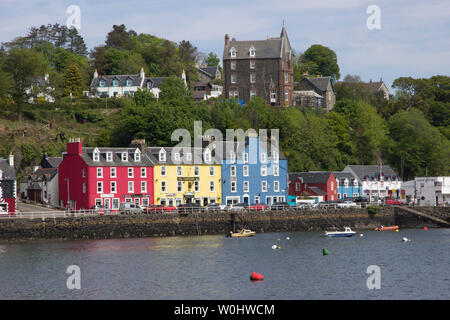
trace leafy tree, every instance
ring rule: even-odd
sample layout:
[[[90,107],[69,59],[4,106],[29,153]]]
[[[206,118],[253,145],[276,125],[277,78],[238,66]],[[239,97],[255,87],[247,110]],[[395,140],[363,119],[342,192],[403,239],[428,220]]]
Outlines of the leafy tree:
[[[133,98],[136,105],[136,106],[143,107],[148,106],[158,100],[156,98],[151,91],[146,89],[142,90],[143,89],[139,89],[134,93]]]
[[[12,96],[18,107],[18,111],[20,111],[26,94],[25,89],[29,88],[33,80],[47,71],[49,66],[42,54],[29,49],[11,49],[8,53],[3,66],[4,70],[10,74],[14,79],[14,85],[12,89]]]
[[[450,171],[450,165],[448,161],[450,158],[450,145],[449,140],[440,134],[439,130],[431,125],[420,110],[413,108],[414,109],[401,111],[391,117],[392,118],[388,121],[389,133],[392,142],[388,146],[386,151],[389,155],[389,160],[399,171],[403,171],[404,179],[409,179],[415,176],[434,175],[448,175]]]
[[[131,30],[127,31],[126,25],[122,24],[120,25],[113,25],[113,30],[111,31],[107,34],[107,38],[105,43],[107,48],[124,49],[129,49],[130,41],[130,37],[135,36],[137,35],[135,31]]]
[[[83,81],[79,68],[75,65],[71,64],[73,65],[68,66],[65,71],[64,74],[64,95],[69,97],[71,93],[73,98],[82,96],[83,88]]]
[[[329,76],[337,80],[340,78],[339,67],[337,61],[337,57],[335,52],[327,47],[320,45],[316,44],[307,49],[299,58],[297,63],[298,65],[297,73],[304,74],[302,73],[306,72],[310,75],[316,75]]]
[[[206,58],[204,60],[204,64],[206,64],[208,66],[218,66],[220,64],[220,60],[216,54],[212,52],[210,52]]]

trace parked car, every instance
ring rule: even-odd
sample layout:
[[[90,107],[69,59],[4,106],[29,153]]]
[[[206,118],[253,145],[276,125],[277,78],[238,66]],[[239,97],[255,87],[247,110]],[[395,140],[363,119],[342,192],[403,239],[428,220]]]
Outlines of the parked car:
[[[338,202],[337,205],[338,208],[352,208],[350,207],[356,208],[357,206],[355,202],[349,201],[345,201],[341,202]]]
[[[145,211],[143,212],[150,213],[161,212],[165,211],[165,206],[163,205],[151,205],[143,209]]]
[[[121,202],[119,206],[119,212],[122,214],[127,214],[132,213],[136,214],[144,212],[141,206],[135,203],[129,202]]]
[[[321,208],[333,208],[337,207],[338,202],[336,201],[321,201],[323,202],[319,202],[318,207]]]
[[[388,197],[383,200],[385,200],[385,204],[388,205],[406,205],[406,202],[399,200],[393,199]]]
[[[103,215],[103,214],[107,214],[111,213],[111,209],[104,207],[106,206],[100,205],[95,205],[90,208],[91,213]]]
[[[296,203],[293,208],[298,209],[308,209],[313,208],[315,204],[314,203],[310,203],[300,202],[301,203]]]
[[[225,210],[226,206],[219,203],[209,203],[205,208],[206,211],[218,211]]]
[[[260,203],[256,203],[251,205],[247,208],[250,210],[262,211],[267,209],[267,206],[264,204]]]
[[[247,210],[249,206],[247,203],[237,203],[235,204],[231,204],[227,206],[227,210],[232,211],[238,211]]]
[[[200,204],[194,203],[188,203],[184,204],[180,204],[177,208],[178,212],[183,213],[194,212],[202,211],[202,208]]]
[[[277,202],[273,204],[272,204],[270,208],[272,209],[270,210],[284,210],[289,209],[292,207],[288,204],[290,203],[284,202]]]

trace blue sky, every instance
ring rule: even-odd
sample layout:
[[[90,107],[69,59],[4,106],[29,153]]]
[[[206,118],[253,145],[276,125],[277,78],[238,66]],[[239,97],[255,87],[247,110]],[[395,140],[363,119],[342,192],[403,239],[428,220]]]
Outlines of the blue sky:
[[[30,27],[56,23],[65,24],[68,17],[66,10],[72,4],[81,8],[81,33],[90,49],[103,43],[113,24],[123,24],[139,33],[148,33],[174,41],[188,40],[202,52],[214,52],[221,58],[225,32],[239,40],[255,40],[279,36],[284,19],[291,45],[298,52],[303,52],[312,44],[326,45],[337,53],[342,78],[347,74],[357,74],[365,81],[383,79],[389,85],[399,76],[428,77],[438,74],[450,75],[450,0],[419,1],[371,0],[238,0],[219,1],[213,0],[119,0],[0,0],[0,41],[4,42],[27,33]],[[379,5],[381,16],[381,30],[368,30],[366,23],[369,16],[365,11],[369,5]]]

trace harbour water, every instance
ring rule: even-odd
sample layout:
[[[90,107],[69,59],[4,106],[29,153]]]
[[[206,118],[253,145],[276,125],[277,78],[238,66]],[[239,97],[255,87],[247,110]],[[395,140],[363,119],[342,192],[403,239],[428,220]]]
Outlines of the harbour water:
[[[326,238],[315,232],[263,233],[251,238],[226,238],[220,235],[85,241],[62,241],[0,244],[0,299],[154,299],[163,300],[268,299],[272,300],[299,299],[313,300],[318,299],[450,299],[450,229],[405,229],[398,231],[358,231],[353,238]],[[67,279],[72,275],[65,272],[71,264],[80,268],[80,289],[68,290]],[[379,289],[368,289],[367,282],[374,273],[367,273],[369,266],[379,266]],[[253,271],[264,275],[264,281],[252,282],[248,278]],[[328,251],[328,255],[321,254],[324,248]],[[412,241],[402,242],[402,236]]]

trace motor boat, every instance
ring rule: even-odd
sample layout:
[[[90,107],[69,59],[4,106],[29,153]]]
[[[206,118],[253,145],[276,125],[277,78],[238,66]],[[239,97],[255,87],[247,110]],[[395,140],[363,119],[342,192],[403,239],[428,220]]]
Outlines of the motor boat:
[[[376,231],[394,231],[399,229],[399,227],[397,226],[381,226],[374,229]]]
[[[352,231],[350,227],[346,227],[345,226],[344,231],[326,231],[324,235],[324,236],[331,237],[352,237],[357,232]]]
[[[243,229],[236,233],[232,233],[234,232],[230,231],[231,232],[227,235],[230,237],[251,237],[255,235],[257,233],[254,231],[252,231],[248,229]]]

